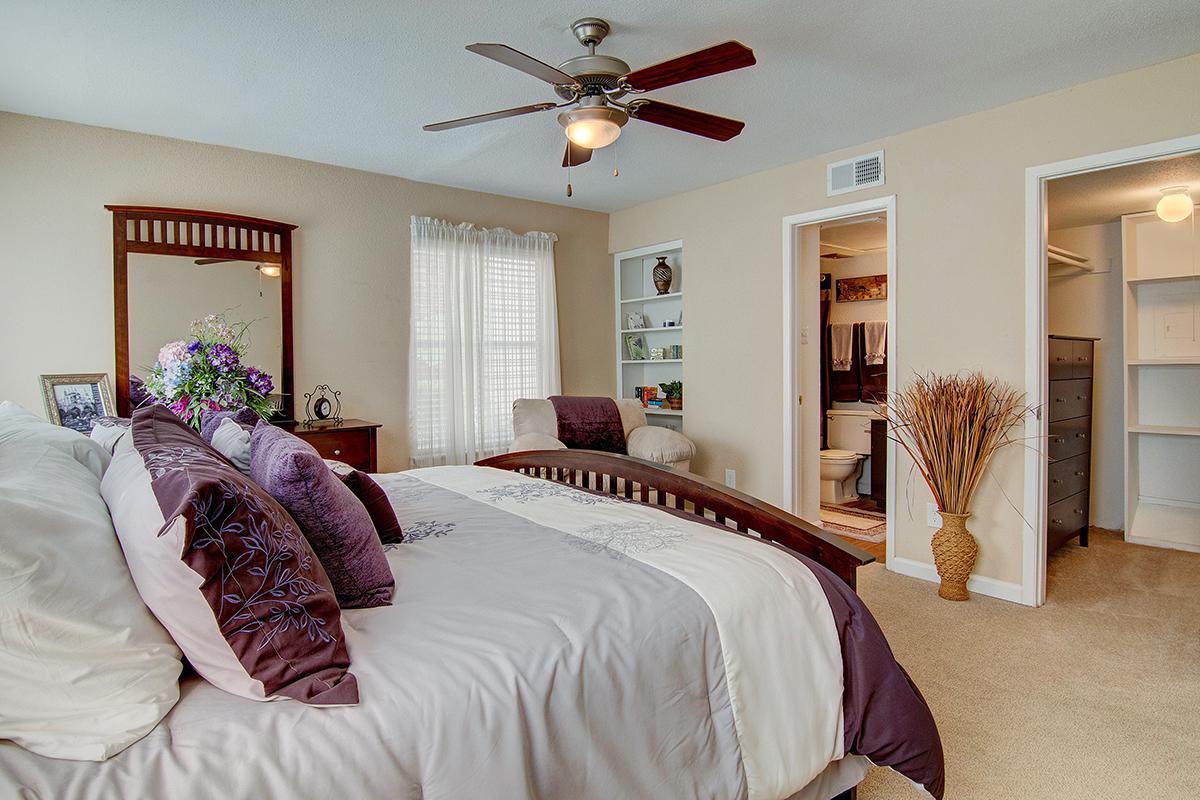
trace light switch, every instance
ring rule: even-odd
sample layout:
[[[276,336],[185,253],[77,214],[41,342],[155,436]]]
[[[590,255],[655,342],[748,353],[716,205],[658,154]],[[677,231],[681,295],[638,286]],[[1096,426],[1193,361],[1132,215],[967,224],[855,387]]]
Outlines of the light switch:
[[[802,325],[800,329],[800,338],[801,344],[808,344],[809,336],[809,325]]]

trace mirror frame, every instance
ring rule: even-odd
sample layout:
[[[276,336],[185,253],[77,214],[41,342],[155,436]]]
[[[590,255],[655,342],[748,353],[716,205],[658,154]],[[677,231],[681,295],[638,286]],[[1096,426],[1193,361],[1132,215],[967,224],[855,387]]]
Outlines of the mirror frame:
[[[280,265],[282,337],[281,369],[276,391],[283,395],[283,420],[294,420],[293,328],[292,307],[292,233],[298,226],[287,223],[226,213],[173,208],[120,205],[105,205],[113,215],[114,312],[116,395],[117,415],[125,417],[131,416],[130,391],[128,282],[128,253],[140,253],[179,256],[193,258],[214,258],[276,264]]]

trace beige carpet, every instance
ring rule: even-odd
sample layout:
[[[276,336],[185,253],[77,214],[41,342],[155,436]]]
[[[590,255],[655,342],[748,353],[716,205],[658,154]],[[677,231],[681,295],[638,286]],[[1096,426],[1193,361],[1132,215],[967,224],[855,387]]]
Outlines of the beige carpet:
[[[1047,605],[1038,610],[980,596],[962,604],[939,600],[932,584],[890,573],[875,563],[859,571],[860,592],[885,631],[900,663],[908,670],[931,706],[945,746],[947,800],[1200,798],[1200,555],[1127,544],[1116,535],[1096,531],[1089,549],[1068,545],[1051,558]],[[911,785],[890,770],[873,769],[859,791],[859,800],[918,797]]]

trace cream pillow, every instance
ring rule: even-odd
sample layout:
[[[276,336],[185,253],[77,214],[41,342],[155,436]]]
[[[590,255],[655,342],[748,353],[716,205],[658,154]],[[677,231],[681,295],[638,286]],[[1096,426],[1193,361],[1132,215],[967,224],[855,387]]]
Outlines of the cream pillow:
[[[0,449],[0,645],[0,739],[9,739],[35,753],[54,758],[99,761],[116,754],[148,733],[178,700],[181,656],[173,641],[143,603],[132,580],[99,489],[100,479],[66,449],[56,427],[42,421],[45,431],[28,425],[26,441],[7,442]],[[68,431],[90,446],[103,450],[77,432]]]
[[[18,404],[8,401],[0,401],[0,446],[34,441],[51,446],[67,454],[86,467],[98,478],[102,477],[111,459],[111,454],[98,444],[79,432],[64,427],[52,425],[44,419],[31,413]]]

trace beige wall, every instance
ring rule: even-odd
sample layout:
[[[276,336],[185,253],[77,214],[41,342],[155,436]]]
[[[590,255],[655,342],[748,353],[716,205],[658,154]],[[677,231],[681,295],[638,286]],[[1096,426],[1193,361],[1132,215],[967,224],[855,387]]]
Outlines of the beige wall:
[[[1067,228],[1049,232],[1048,242],[1086,256],[1098,267],[1094,273],[1073,272],[1049,279],[1047,298],[1048,330],[1051,334],[1100,337],[1095,347],[1092,417],[1092,455],[1090,505],[1091,524],[1119,531],[1124,528],[1124,468],[1123,289],[1120,222]]]
[[[897,301],[898,370],[901,381],[915,370],[979,369],[1014,384],[1024,385],[1024,169],[1029,166],[1200,132],[1200,55],[1067,89],[625,210],[611,215],[609,247],[613,251],[682,238],[688,267],[684,373],[688,406],[685,429],[700,448],[693,468],[716,479],[726,466],[738,468],[740,487],[776,503],[782,497],[782,282],[781,221],[784,216],[878,196],[897,194]],[[979,492],[971,525],[982,546],[976,573],[1015,584],[1021,581],[1022,500],[1023,464],[1019,447],[1000,454]],[[929,494],[904,461],[899,465],[897,555],[924,562],[931,562],[924,510]],[[883,147],[886,151],[886,187],[826,198],[825,163]]]
[[[579,393],[613,393],[611,303],[595,301],[612,296],[611,260],[606,255],[608,217],[604,214],[461,190],[275,156],[8,114],[0,114],[0,396],[41,412],[39,373],[113,371],[111,220],[104,203],[192,207],[259,216],[299,224],[295,240],[295,302],[296,388],[299,394],[322,381],[340,389],[346,414],[381,421],[381,469],[398,469],[407,466],[407,392],[409,216],[415,214],[524,230],[555,231],[564,391]]]

